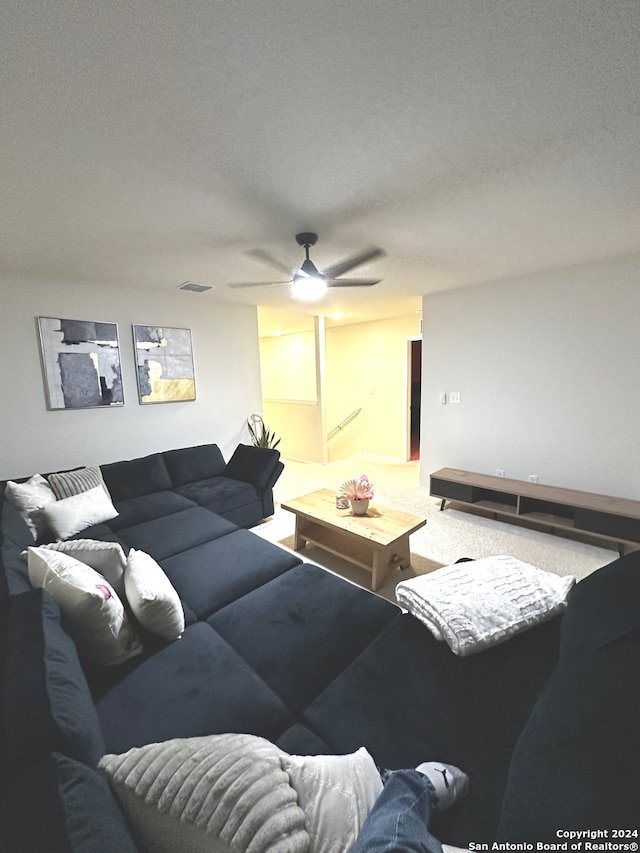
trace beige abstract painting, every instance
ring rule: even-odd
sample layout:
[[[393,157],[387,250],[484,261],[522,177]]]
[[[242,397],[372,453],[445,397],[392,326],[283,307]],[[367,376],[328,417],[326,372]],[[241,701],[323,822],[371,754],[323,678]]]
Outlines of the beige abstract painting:
[[[133,325],[133,332],[136,360],[139,400],[140,404],[192,401],[196,399],[195,378],[191,333],[189,329],[143,325]]]

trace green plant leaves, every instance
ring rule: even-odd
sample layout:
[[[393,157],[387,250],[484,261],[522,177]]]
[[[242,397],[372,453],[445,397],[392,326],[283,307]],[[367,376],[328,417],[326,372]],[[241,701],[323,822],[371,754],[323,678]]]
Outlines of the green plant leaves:
[[[275,431],[269,430],[261,419],[259,425],[256,429],[248,419],[247,423],[248,429],[254,446],[275,449],[279,444],[281,439],[276,436]]]

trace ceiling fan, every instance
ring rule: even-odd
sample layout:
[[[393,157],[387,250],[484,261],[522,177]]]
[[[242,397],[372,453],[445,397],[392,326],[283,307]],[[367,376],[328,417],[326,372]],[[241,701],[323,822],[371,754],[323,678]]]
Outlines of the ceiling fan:
[[[320,272],[310,259],[308,250],[318,241],[318,235],[311,232],[301,232],[295,236],[297,244],[305,249],[306,258],[298,269],[292,271],[265,251],[258,249],[246,252],[251,256],[268,264],[290,277],[285,281],[239,282],[229,283],[228,287],[235,288],[289,284],[293,297],[309,300],[318,299],[324,294],[327,288],[373,286],[382,279],[345,279],[340,277],[358,266],[385,254],[381,248],[373,247],[357,255],[331,266]]]

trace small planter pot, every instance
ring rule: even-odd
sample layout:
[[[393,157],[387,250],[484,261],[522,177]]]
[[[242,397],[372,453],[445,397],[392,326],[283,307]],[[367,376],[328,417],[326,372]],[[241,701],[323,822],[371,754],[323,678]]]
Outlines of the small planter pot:
[[[365,515],[368,509],[369,503],[369,499],[362,499],[358,500],[350,500],[352,510],[354,515],[360,516]]]

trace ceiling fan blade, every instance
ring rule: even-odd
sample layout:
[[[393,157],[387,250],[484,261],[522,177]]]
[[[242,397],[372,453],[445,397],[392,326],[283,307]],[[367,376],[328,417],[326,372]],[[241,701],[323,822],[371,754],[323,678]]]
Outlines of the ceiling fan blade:
[[[327,287],[361,287],[366,286],[366,287],[375,285],[383,279],[334,279],[332,280],[327,280]]]
[[[335,279],[358,266],[385,254],[383,250],[379,248],[373,247],[358,255],[353,257],[342,262],[336,264],[323,270],[324,274],[327,279]]]
[[[291,280],[283,282],[281,281],[271,281],[249,282],[238,282],[228,283],[227,287],[228,286],[231,288],[245,288],[261,286],[278,285],[289,285],[291,282]]]
[[[289,276],[292,276],[292,271],[286,266],[273,257],[267,252],[261,249],[256,249],[252,250],[248,250],[245,254],[253,258],[266,263]]]

